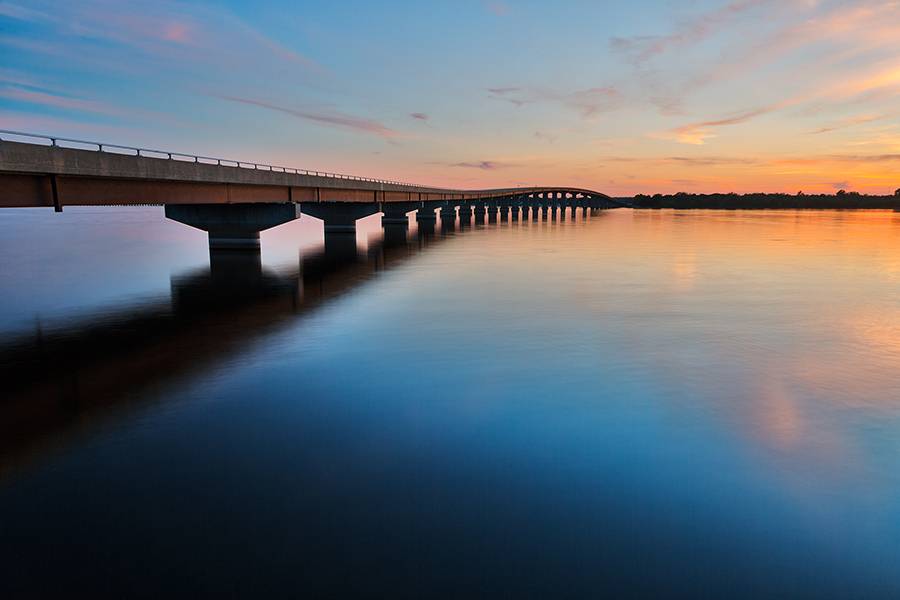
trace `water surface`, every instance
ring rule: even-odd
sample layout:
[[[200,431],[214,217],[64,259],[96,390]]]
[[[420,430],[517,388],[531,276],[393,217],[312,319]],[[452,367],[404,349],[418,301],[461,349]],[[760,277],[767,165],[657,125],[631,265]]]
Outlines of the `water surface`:
[[[362,222],[357,239],[322,243],[321,224],[307,217],[263,234],[262,261],[209,255],[203,233],[163,219],[161,209],[68,209],[62,214],[30,209],[0,211],[0,363],[6,392],[0,408],[0,590],[7,597],[70,593],[152,596],[180,594],[427,596],[595,596],[898,597],[900,586],[900,214],[887,212],[771,211],[615,211],[475,226],[381,234],[377,218]]]

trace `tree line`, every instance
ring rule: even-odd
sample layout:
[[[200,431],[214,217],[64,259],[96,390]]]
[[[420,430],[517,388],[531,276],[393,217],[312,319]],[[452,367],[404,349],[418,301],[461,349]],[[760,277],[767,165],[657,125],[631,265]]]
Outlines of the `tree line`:
[[[793,195],[780,193],[758,193],[740,194],[734,193],[696,194],[681,192],[673,194],[637,195],[633,198],[635,206],[641,208],[708,209],[900,209],[900,188],[892,195],[866,195],[856,192],[841,190],[834,194],[806,194],[802,192]]]

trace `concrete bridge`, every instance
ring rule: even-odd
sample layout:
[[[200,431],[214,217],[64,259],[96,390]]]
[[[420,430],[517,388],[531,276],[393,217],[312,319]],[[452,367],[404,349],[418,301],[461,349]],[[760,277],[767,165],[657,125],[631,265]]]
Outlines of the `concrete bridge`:
[[[442,220],[455,219],[457,209],[463,225],[471,220],[518,218],[519,210],[547,218],[550,209],[564,207],[587,210],[620,207],[624,204],[596,191],[567,187],[534,187],[468,190],[443,188],[300,169],[0,130],[0,207],[51,207],[60,212],[64,206],[89,205],[164,205],[166,217],[208,232],[210,249],[239,248],[259,248],[259,232],[296,219],[303,213],[323,220],[326,234],[354,233],[356,220],[381,212],[384,226],[407,226],[409,213],[415,211],[418,222],[435,221],[438,209]]]

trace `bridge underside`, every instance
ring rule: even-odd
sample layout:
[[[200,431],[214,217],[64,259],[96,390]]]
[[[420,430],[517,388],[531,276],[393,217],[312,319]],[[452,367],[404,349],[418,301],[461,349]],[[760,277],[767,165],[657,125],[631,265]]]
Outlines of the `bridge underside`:
[[[572,188],[537,187],[482,190],[455,190],[316,173],[242,167],[162,158],[30,144],[0,140],[0,207],[52,207],[61,212],[64,206],[163,205],[169,218],[208,232],[211,248],[259,248],[259,232],[300,217],[301,212],[324,220],[326,234],[354,233],[356,220],[382,212],[384,226],[405,226],[413,210],[421,223],[435,221],[438,208],[445,227],[450,227],[459,208],[460,224],[497,220],[518,219],[520,207],[533,207],[533,219],[555,207],[593,209],[614,208],[622,205],[599,192]]]
[[[42,174],[0,172],[0,207],[36,207],[95,206],[213,204],[295,203],[304,205],[338,203],[389,205],[393,204],[410,206],[409,211],[422,207],[427,203],[454,204],[491,201],[499,202],[536,204],[558,202],[590,201],[598,208],[615,208],[623,205],[602,194],[578,190],[556,189],[491,190],[459,192],[427,192],[355,189],[351,188],[206,182],[128,179]]]
[[[355,233],[357,220],[381,212],[384,227],[405,227],[409,224],[408,213],[415,211],[419,223],[435,222],[439,211],[444,230],[453,228],[458,208],[462,227],[474,216],[475,222],[518,220],[520,208],[524,211],[533,206],[533,218],[537,219],[540,211],[546,219],[551,208],[577,208],[592,209],[615,208],[621,205],[604,196],[566,190],[517,193],[505,192],[465,199],[447,198],[451,194],[389,191],[367,191],[333,188],[329,189],[241,184],[126,180],[49,175],[0,173],[0,207],[53,207],[60,212],[64,206],[98,206],[164,205],[167,218],[208,232],[211,249],[259,249],[261,231],[297,219],[303,213],[323,220],[326,234]]]

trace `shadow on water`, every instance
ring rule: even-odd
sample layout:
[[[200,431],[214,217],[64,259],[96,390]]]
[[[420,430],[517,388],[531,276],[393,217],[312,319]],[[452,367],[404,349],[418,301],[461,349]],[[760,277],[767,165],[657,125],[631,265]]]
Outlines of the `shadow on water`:
[[[118,415],[145,406],[149,391],[162,391],[245,350],[258,339],[307,314],[326,301],[352,291],[377,273],[403,264],[437,240],[433,224],[409,231],[405,226],[385,228],[384,236],[364,251],[358,249],[355,235],[329,235],[324,245],[300,255],[296,270],[276,274],[263,267],[259,252],[213,251],[209,268],[172,277],[169,300],[152,299],[81,320],[69,326],[46,331],[39,324],[34,331],[0,345],[0,369],[4,390],[0,408],[0,480],[66,441],[71,435],[97,426]]]

